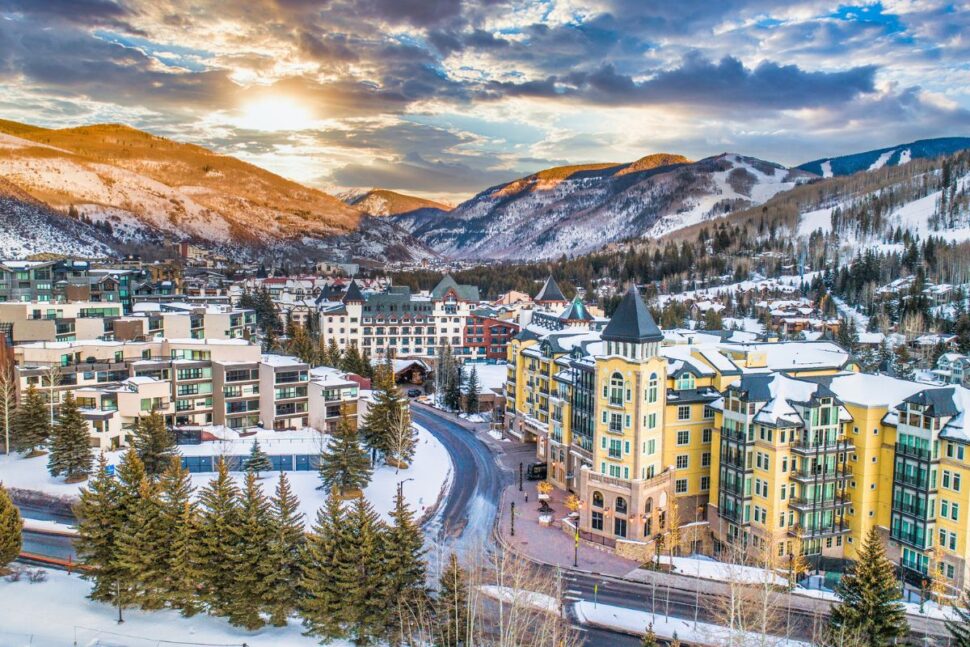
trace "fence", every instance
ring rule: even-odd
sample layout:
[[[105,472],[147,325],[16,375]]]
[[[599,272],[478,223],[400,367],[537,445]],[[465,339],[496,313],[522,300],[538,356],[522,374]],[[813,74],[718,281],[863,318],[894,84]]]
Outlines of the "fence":
[[[243,471],[245,463],[249,456],[248,455],[190,456],[184,456],[181,460],[183,468],[193,473],[215,472],[218,461],[222,459],[226,461],[230,471]],[[292,454],[290,455],[270,455],[269,458],[272,465],[272,471],[318,471],[320,464],[320,454]]]

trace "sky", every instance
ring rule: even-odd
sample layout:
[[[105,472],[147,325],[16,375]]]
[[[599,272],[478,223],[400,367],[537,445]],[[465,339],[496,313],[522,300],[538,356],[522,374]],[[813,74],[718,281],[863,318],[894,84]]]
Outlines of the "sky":
[[[0,117],[56,128],[115,121],[235,156],[301,182],[336,192],[378,186],[456,203],[485,188],[551,166],[591,162],[626,162],[659,151],[697,159],[729,150],[788,165],[936,136],[970,136],[970,10],[959,3],[911,0],[852,5],[816,0],[514,0],[0,0]]]

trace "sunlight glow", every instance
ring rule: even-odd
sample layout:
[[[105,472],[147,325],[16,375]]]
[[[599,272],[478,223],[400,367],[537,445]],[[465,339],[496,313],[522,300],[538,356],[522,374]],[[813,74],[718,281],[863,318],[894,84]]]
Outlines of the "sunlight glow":
[[[247,104],[243,107],[240,117],[236,122],[237,127],[268,132],[302,130],[312,127],[314,120],[310,110],[290,97],[277,95],[271,95],[262,97]]]

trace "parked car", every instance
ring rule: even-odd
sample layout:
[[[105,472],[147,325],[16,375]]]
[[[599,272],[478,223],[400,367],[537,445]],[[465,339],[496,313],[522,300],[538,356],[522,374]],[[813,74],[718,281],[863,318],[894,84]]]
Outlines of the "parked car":
[[[422,395],[422,390],[417,388],[412,388],[406,391],[409,398],[415,398]]]
[[[526,474],[527,479],[531,481],[544,480],[547,478],[547,463],[533,463],[528,466]]]

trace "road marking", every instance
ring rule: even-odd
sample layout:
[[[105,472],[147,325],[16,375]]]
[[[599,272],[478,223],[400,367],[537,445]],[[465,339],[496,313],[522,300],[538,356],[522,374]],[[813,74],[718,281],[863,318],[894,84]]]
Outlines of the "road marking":
[[[567,594],[576,595],[580,595],[583,593],[579,590],[573,589],[568,589],[565,591]]]

